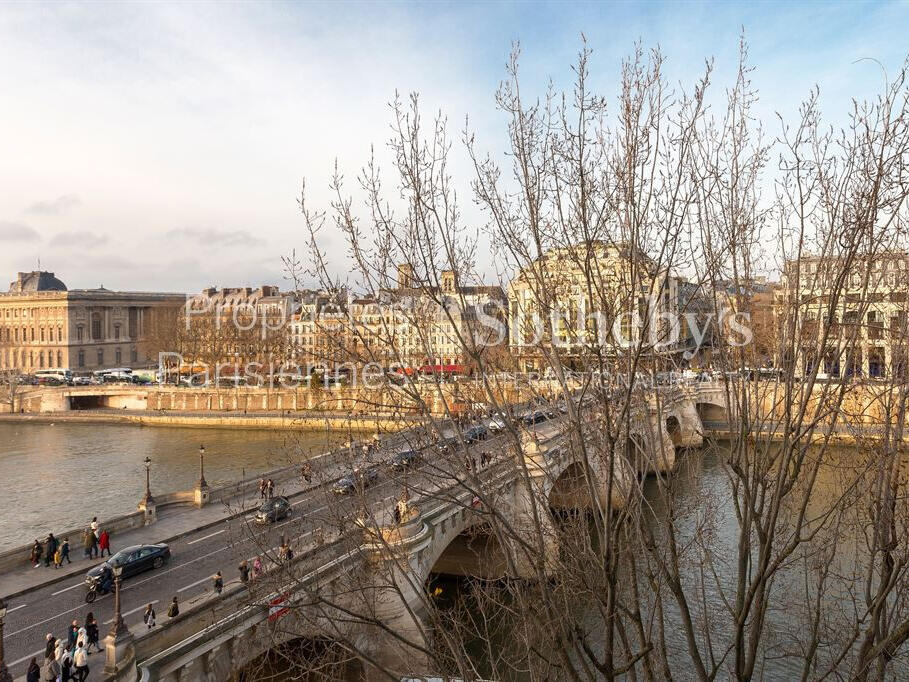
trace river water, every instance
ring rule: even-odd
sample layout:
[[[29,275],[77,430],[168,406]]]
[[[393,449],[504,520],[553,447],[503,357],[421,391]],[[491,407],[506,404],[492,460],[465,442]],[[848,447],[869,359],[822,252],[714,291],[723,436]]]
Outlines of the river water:
[[[327,449],[329,438],[325,432],[298,432],[267,430],[226,429],[66,423],[49,424],[0,422],[0,551],[42,538],[50,531],[60,531],[87,523],[94,516],[104,519],[134,511],[144,492],[145,480],[144,458],[151,458],[151,491],[159,494],[192,488],[199,477],[199,444],[205,445],[205,476],[210,486],[216,486],[299,461],[304,457]]]

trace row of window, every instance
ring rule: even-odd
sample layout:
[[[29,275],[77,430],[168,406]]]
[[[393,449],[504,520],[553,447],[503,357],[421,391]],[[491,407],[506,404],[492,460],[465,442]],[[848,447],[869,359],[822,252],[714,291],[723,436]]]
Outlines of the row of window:
[[[3,352],[0,356],[0,367],[27,370],[49,368],[60,368],[65,366],[62,350],[37,351],[14,350]],[[94,359],[97,367],[105,367],[107,358],[104,349],[97,349]],[[82,368],[87,367],[87,355],[85,350],[79,350],[77,354],[77,367]],[[115,348],[113,356],[113,364],[118,366],[123,364],[123,352],[121,348]],[[130,362],[134,364],[138,362],[138,351],[134,347],[130,352]]]

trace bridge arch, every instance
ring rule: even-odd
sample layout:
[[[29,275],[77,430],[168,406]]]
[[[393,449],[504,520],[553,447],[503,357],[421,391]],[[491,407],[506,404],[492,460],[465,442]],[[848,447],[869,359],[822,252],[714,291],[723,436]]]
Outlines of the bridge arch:
[[[433,575],[445,575],[493,580],[505,577],[507,570],[507,562],[504,550],[489,523],[481,519],[478,515],[470,514],[466,520],[445,534],[445,538],[424,561],[425,570],[424,582],[428,582]]]
[[[277,644],[250,660],[236,672],[233,678],[238,682],[251,682],[264,679],[292,679],[306,682],[329,679],[336,680],[363,680],[364,669],[361,661],[339,642],[325,636],[311,636],[294,638]]]

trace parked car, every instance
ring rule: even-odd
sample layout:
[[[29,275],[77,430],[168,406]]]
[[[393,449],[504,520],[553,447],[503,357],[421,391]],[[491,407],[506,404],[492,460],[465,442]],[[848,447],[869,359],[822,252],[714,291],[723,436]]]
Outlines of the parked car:
[[[272,523],[288,517],[292,515],[292,507],[288,499],[282,496],[276,496],[262,502],[256,513],[254,519],[257,524],[263,524]]]
[[[169,561],[171,555],[168,545],[161,543],[156,544],[142,545],[128,547],[109,557],[107,561],[92,568],[86,574],[86,578],[96,579],[102,574],[102,567],[106,564],[113,568],[117,566],[123,566],[122,578],[126,578],[149,570],[161,568]]]
[[[363,490],[369,487],[376,482],[379,476],[379,472],[377,467],[373,466],[363,469],[357,469],[353,473],[342,478],[335,484],[332,490],[335,494],[342,495],[350,495],[355,493],[358,489]]]
[[[405,450],[397,453],[391,460],[390,464],[394,469],[403,470],[411,467],[422,459],[422,453],[416,450]]]
[[[92,381],[90,377],[86,376],[74,376],[72,382],[73,380],[73,386],[86,386],[91,385]]]

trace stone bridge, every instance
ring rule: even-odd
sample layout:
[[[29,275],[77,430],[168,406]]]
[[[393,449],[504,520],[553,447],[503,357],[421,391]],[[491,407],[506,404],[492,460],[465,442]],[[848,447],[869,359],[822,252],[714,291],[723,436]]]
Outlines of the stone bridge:
[[[559,419],[544,423],[524,434],[520,457],[508,452],[482,467],[477,461],[463,478],[411,502],[399,523],[392,522],[386,509],[379,517],[364,509],[350,527],[321,538],[289,563],[277,567],[264,578],[247,586],[232,585],[218,598],[199,604],[156,630],[107,644],[108,679],[150,682],[219,682],[239,679],[239,670],[272,648],[294,641],[356,641],[378,661],[404,675],[428,671],[389,631],[423,642],[426,630],[426,585],[433,574],[534,579],[544,575],[561,550],[550,510],[619,508],[628,503],[636,476],[672,472],[677,449],[702,445],[702,421],[725,421],[726,411],[723,385],[705,383],[664,388],[643,398],[628,423],[626,457],[614,457],[608,472],[600,464],[580,458],[567,441]],[[495,500],[495,513],[503,515],[515,531],[504,547],[491,531],[486,500]],[[379,679],[377,670],[358,663],[346,673],[360,679]],[[372,614],[370,619],[349,618],[351,612]]]

